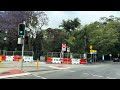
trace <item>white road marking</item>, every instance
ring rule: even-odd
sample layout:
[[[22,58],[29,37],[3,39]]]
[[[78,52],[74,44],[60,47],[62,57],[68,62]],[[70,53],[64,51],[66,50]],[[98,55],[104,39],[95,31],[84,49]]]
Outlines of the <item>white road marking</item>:
[[[117,78],[107,77],[106,78],[111,79],[115,79]]]
[[[48,67],[59,69],[67,69],[71,67],[62,68],[51,66]]]
[[[5,78],[14,77],[19,76],[28,75],[32,73],[23,73],[21,74],[10,75],[4,76],[0,76],[0,79]]]
[[[120,73],[115,73],[118,75],[120,75]]]
[[[90,74],[87,73],[82,73],[88,75]]]
[[[74,71],[69,71],[72,72],[76,72]]]
[[[43,79],[47,79],[47,78],[40,76],[34,75],[35,77],[39,77]]]
[[[92,76],[103,77],[103,76],[91,74]]]

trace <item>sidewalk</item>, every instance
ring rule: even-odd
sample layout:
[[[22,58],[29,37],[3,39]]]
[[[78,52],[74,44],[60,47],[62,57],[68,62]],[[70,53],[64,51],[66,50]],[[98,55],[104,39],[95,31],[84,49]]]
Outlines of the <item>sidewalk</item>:
[[[16,67],[12,66],[14,67],[10,67],[13,65],[8,66],[8,64],[6,64],[2,63],[1,65],[0,63],[0,79],[2,79],[10,77],[20,76],[24,75],[28,75],[31,74],[20,70],[20,68]]]

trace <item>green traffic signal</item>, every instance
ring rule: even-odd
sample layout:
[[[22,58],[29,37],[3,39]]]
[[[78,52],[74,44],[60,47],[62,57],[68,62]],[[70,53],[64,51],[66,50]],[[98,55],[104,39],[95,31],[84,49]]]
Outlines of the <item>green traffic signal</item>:
[[[21,23],[20,23],[18,27],[19,33],[18,31],[18,35],[23,36],[25,32],[25,24]]]

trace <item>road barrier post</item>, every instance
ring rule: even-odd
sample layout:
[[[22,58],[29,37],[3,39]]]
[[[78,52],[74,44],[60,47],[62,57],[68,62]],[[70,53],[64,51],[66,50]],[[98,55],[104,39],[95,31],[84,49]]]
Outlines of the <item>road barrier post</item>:
[[[38,70],[39,64],[39,59],[37,59],[36,66],[37,71]]]

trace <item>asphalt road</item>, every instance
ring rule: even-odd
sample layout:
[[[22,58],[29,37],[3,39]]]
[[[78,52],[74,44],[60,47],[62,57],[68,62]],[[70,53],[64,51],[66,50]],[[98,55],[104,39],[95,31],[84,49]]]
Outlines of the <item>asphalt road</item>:
[[[52,71],[52,69],[49,71],[44,71],[45,72],[47,73],[43,73],[43,71],[39,71],[35,72],[37,73],[33,72],[29,72],[31,73],[31,75],[23,76],[8,78],[6,79],[120,79],[120,61],[119,63],[117,62],[104,62],[106,63],[102,62],[104,63],[100,63],[89,65],[77,65],[71,66],[73,65],[69,66],[72,68],[64,69],[53,69]],[[49,66],[48,68],[50,68]]]

